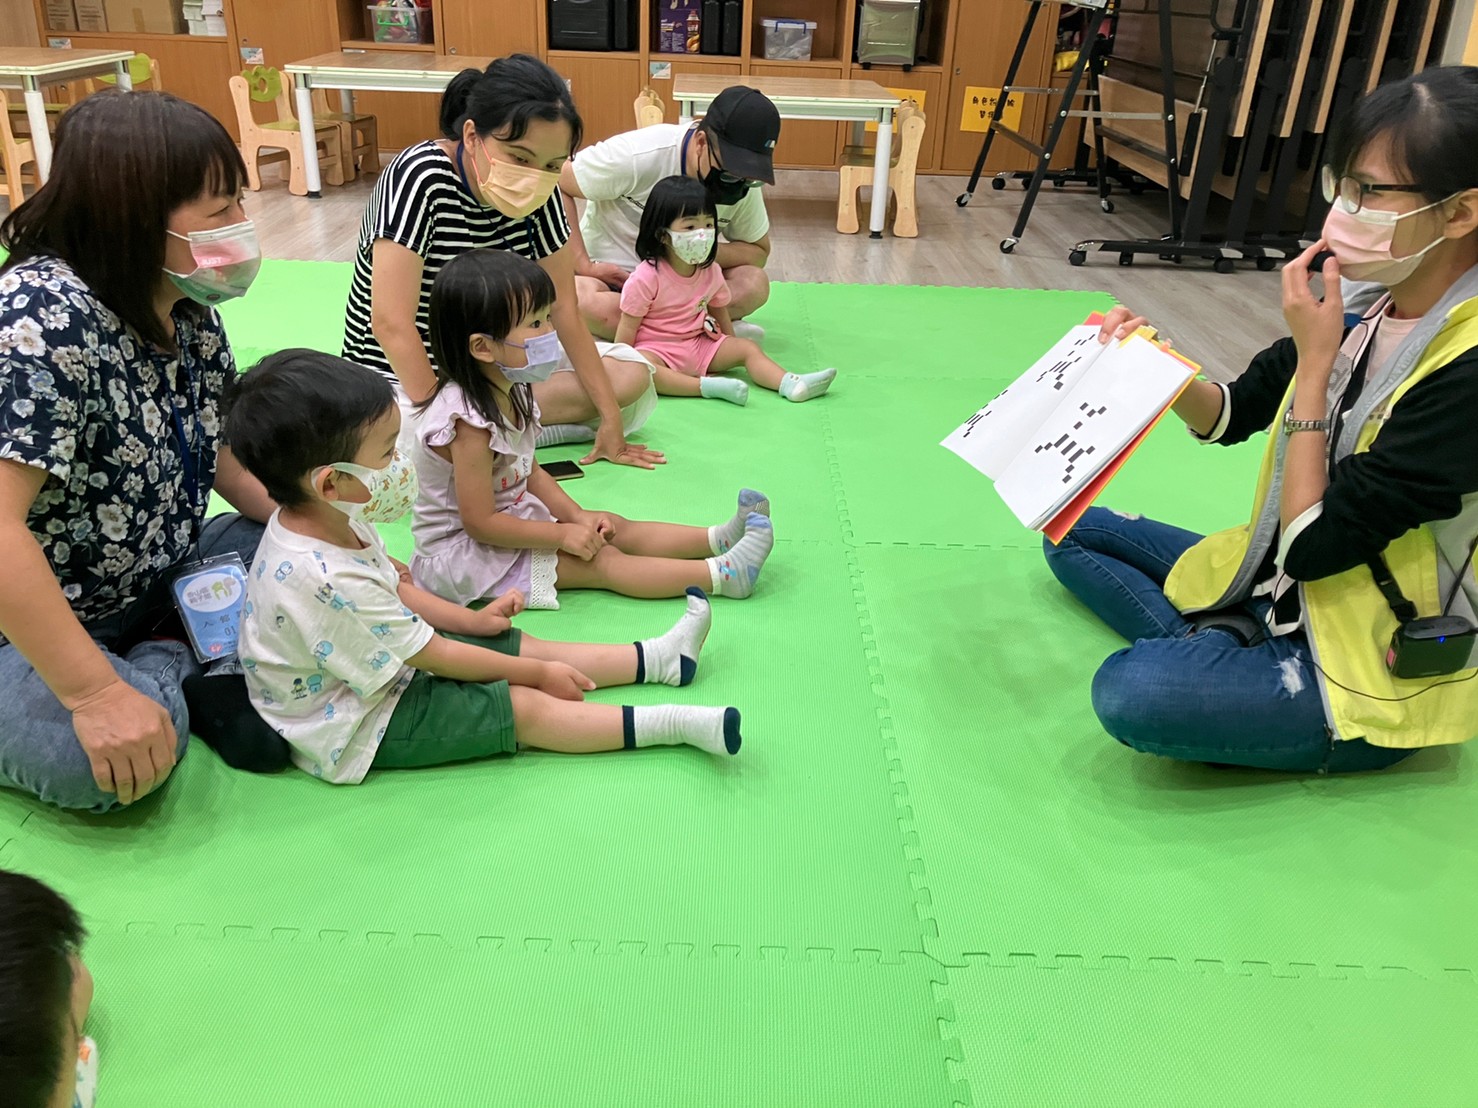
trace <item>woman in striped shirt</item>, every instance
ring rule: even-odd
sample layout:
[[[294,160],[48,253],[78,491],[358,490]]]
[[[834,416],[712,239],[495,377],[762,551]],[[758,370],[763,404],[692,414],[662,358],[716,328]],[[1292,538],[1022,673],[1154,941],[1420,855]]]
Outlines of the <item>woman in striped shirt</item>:
[[[625,440],[625,435],[642,425],[657,401],[650,366],[632,348],[595,343],[578,313],[569,230],[557,185],[560,168],[580,142],[582,125],[564,80],[545,64],[524,54],[496,60],[483,73],[472,68],[456,75],[443,96],[440,121],[445,138],[412,146],[393,159],[375,186],[362,224],[346,314],[345,359],[382,371],[395,385],[402,404],[404,435],[411,435],[418,403],[430,395],[436,382],[428,344],[428,309],[431,284],[446,262],[470,250],[488,247],[512,251],[539,263],[555,281],[558,297],[552,316],[571,373],[556,373],[534,391],[547,431],[540,444],[595,439],[587,463],[601,458],[646,469],[665,460],[661,454]]]

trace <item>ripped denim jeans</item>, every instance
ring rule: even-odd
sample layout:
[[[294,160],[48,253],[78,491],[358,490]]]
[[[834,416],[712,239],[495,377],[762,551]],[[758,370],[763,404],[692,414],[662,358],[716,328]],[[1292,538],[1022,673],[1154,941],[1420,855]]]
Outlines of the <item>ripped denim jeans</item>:
[[[1091,507],[1059,546],[1045,545],[1048,564],[1057,579],[1104,622],[1132,644],[1110,656],[1099,669],[1092,684],[1093,707],[1106,731],[1126,747],[1171,758],[1297,772],[1345,772],[1383,768],[1407,757],[1412,750],[1375,747],[1361,740],[1333,741],[1329,731],[1306,636],[1301,632],[1244,644],[1237,635],[1214,627],[1198,631],[1167,599],[1162,587],[1177,558],[1203,536],[1170,525]],[[1252,600],[1242,608],[1260,623],[1267,612],[1268,601]]]

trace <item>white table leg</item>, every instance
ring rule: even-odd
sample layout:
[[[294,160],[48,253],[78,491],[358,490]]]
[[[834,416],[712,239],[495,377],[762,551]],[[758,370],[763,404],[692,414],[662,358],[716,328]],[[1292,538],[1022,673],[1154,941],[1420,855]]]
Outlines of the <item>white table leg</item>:
[[[889,181],[894,111],[888,108],[885,118],[878,123],[870,218],[870,238],[880,239],[885,226],[889,199]]]
[[[131,91],[133,87],[131,75],[128,62],[121,61],[116,63],[117,81],[117,87],[122,90],[127,91]]]
[[[305,164],[304,168],[309,197],[320,198],[322,187],[316,144],[316,129],[313,116],[311,88],[306,82],[306,78],[300,78],[295,90],[302,147]]]
[[[31,132],[31,139],[35,154],[38,181],[44,183],[49,176],[52,160],[53,149],[45,109],[45,101],[40,88],[29,81],[24,89],[23,96]]]
[[[865,121],[857,120],[852,122],[851,127],[851,131],[850,144],[857,147],[862,147],[865,143]]]
[[[679,124],[685,127],[691,125],[694,119],[693,102],[689,100],[683,100],[679,102]]]
[[[355,98],[354,91],[350,89],[340,90],[341,110],[345,114],[351,116],[355,114]]]

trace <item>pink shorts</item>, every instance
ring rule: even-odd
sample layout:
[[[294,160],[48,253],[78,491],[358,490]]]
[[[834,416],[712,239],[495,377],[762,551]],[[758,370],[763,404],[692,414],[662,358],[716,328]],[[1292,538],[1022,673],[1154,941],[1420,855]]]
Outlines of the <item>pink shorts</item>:
[[[705,377],[722,341],[726,336],[719,332],[711,333],[706,331],[696,337],[676,339],[646,338],[639,337],[633,345],[640,351],[651,351],[671,368],[686,375],[697,377]]]

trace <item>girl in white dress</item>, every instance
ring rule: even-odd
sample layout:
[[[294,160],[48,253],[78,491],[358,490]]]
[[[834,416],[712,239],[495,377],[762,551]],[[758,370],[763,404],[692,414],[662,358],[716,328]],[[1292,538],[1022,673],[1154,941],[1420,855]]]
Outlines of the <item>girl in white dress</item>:
[[[559,342],[549,322],[556,288],[541,267],[507,251],[475,250],[456,258],[439,273],[432,290],[429,323],[438,380],[436,391],[423,407],[414,454],[421,486],[412,521],[417,553],[410,567],[416,585],[465,605],[518,588],[533,608],[558,608],[558,588],[600,588],[641,598],[676,597],[695,585],[719,596],[749,597],[774,540],[766,497],[743,489],[734,518],[713,528],[631,521],[613,513],[581,509],[533,459],[540,418],[530,387],[554,370]]]

